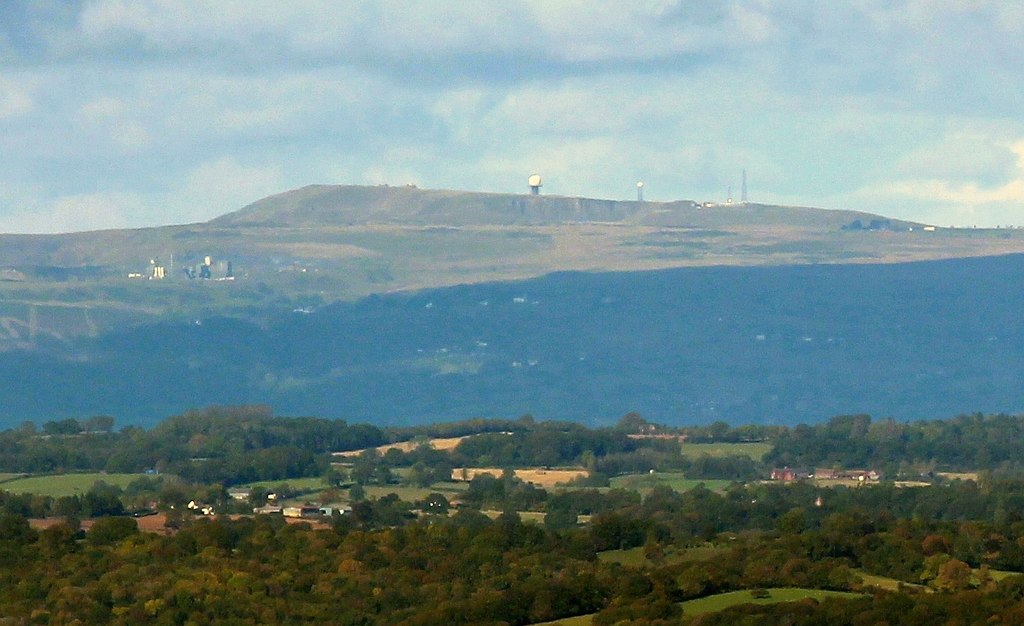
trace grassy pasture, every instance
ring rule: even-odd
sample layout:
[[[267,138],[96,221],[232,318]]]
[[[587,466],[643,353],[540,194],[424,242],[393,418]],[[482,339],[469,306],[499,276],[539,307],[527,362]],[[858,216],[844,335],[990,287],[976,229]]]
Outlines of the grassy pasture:
[[[13,493],[30,493],[42,496],[57,497],[79,495],[88,492],[97,481],[124,488],[136,479],[150,476],[139,473],[75,473],[73,474],[45,475],[18,478],[3,483],[3,489]]]
[[[711,490],[720,490],[732,483],[728,480],[702,479],[687,479],[683,473],[659,472],[654,474],[635,474],[613,477],[610,482],[610,488],[632,489],[647,493],[657,485],[666,485],[676,491],[687,491],[702,485]]]
[[[267,489],[272,490],[287,485],[290,489],[300,491],[314,491],[320,489],[327,489],[329,486],[325,480],[321,477],[307,477],[305,478],[297,478],[277,480],[256,481],[242,486],[252,489]]]
[[[679,603],[684,616],[689,617],[715,612],[743,604],[771,604],[797,601],[810,598],[820,601],[828,598],[851,599],[863,597],[865,595],[856,593],[802,588],[775,588],[767,590],[770,595],[766,598],[753,598],[749,590],[724,593]],[[580,616],[547,622],[534,626],[588,626],[593,623],[594,614]]]
[[[4,473],[0,472],[0,483],[3,483],[17,479],[25,476],[25,474],[15,473]]]
[[[729,548],[709,544],[707,545],[697,546],[685,549],[681,556],[680,561],[710,561],[721,557],[728,554]]]
[[[680,445],[682,455],[687,458],[697,458],[704,455],[717,458],[735,456],[745,456],[760,462],[772,448],[772,444],[765,442],[735,443],[691,443],[685,442]]]
[[[676,549],[670,546],[666,549],[662,563],[672,563],[692,561],[707,561],[718,558],[728,553],[729,549],[710,545],[681,549]],[[598,559],[603,562],[616,563],[626,566],[637,567],[653,563],[644,556],[644,550],[642,546],[629,549],[619,550],[609,550],[598,553]]]
[[[401,500],[408,502],[425,499],[430,493],[439,493],[450,499],[455,498],[468,489],[468,484],[455,482],[439,482],[427,487],[420,487],[405,485],[368,485],[363,488],[367,498],[378,499],[393,493]]]
[[[905,582],[892,578],[868,573],[862,570],[853,570],[854,575],[859,578],[864,586],[877,588],[894,592],[899,590],[901,586],[922,589],[929,589],[925,586]]]
[[[965,481],[969,480],[977,482],[979,479],[979,472],[938,472],[937,476],[949,481],[958,480]]]
[[[693,616],[720,611],[735,606],[743,604],[770,604],[797,601],[810,598],[820,601],[829,598],[852,599],[865,596],[856,593],[802,588],[775,588],[767,590],[770,596],[764,598],[754,598],[749,590],[724,593],[688,601],[680,603],[684,616]]]
[[[534,626],[590,626],[593,622],[593,614],[588,614],[586,615],[571,617],[553,621],[535,624]]]
[[[1008,577],[1024,575],[1024,573],[1004,570],[989,569],[989,574],[994,581],[998,582]],[[981,569],[975,567],[972,571],[976,582]]]
[[[610,563],[617,563],[621,565],[638,567],[648,563],[643,551],[643,547],[635,547],[637,548],[602,551],[597,554],[598,558],[601,562]]]
[[[379,499],[391,494],[396,494],[401,501],[412,502],[426,498],[431,493],[445,493],[438,489],[409,486],[395,485],[368,485],[363,488],[368,499]]]
[[[545,512],[531,511],[516,511],[521,521],[538,524],[543,524],[545,516]],[[480,512],[492,519],[497,519],[502,513],[502,511],[494,510],[483,510]]]

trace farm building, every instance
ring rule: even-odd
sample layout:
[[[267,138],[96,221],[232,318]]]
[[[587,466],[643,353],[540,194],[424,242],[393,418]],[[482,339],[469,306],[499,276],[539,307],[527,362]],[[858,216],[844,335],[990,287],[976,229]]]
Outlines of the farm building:
[[[774,481],[783,481],[787,482],[806,479],[810,477],[810,473],[807,469],[801,468],[791,468],[785,467],[783,468],[775,468],[771,470],[770,478]]]

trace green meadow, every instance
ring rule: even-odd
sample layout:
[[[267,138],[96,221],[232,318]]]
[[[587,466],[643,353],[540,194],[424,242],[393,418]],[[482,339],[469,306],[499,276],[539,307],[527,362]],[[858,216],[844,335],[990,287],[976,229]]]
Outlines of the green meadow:
[[[536,624],[533,626],[590,626],[593,622],[593,614],[588,614],[586,615],[576,616],[553,621]]]
[[[735,606],[746,604],[769,604],[798,601],[810,598],[819,601],[832,598],[847,599],[864,598],[863,594],[825,590],[786,587],[766,589],[768,596],[755,598],[751,590],[747,590],[724,593],[688,601],[680,603],[685,616],[693,616],[720,611]]]
[[[321,477],[309,477],[305,478],[297,478],[278,480],[256,481],[243,486],[252,489],[267,489],[271,490],[278,489],[285,486],[292,490],[304,492],[314,491],[329,488],[328,483]]]
[[[42,475],[19,478],[3,482],[3,489],[13,493],[30,493],[42,496],[58,497],[84,494],[90,490],[97,482],[101,482],[123,488],[127,487],[131,482],[147,475],[139,473],[75,473],[71,474]]]
[[[720,490],[728,486],[732,482],[727,480],[703,479],[688,479],[683,473],[673,472],[658,472],[651,474],[637,474],[618,476],[611,479],[610,488],[632,489],[647,493],[656,486],[665,485],[676,491],[688,491],[701,485],[711,490]]]
[[[682,455],[687,458],[697,458],[701,456],[719,457],[744,456],[760,462],[772,448],[772,444],[765,442],[733,443],[726,443],[682,443],[680,447]]]

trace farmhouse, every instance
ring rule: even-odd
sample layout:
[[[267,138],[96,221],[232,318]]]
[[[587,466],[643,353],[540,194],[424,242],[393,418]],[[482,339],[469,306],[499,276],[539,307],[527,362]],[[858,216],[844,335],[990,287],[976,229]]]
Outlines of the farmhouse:
[[[281,506],[269,503],[268,503],[260,507],[253,507],[253,513],[258,514],[282,514],[283,511]]]
[[[810,474],[808,470],[804,468],[793,468],[785,467],[783,468],[775,468],[771,470],[770,479],[774,481],[782,481],[786,482],[806,479],[810,477]]]
[[[852,480],[860,482],[870,481],[874,482],[878,481],[882,478],[882,474],[876,470],[872,469],[845,469],[823,468],[815,468],[813,476],[815,479],[834,480]]]
[[[244,501],[249,499],[251,495],[251,489],[245,488],[233,488],[228,490],[228,494],[233,500],[240,501]]]
[[[300,506],[288,506],[283,508],[282,513],[285,517],[298,518],[313,518],[321,516],[321,510],[320,506],[306,505]]]

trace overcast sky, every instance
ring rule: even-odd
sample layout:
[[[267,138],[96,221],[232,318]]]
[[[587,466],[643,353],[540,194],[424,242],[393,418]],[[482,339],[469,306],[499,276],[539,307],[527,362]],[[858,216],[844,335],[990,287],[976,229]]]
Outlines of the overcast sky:
[[[1024,3],[1013,1],[628,1],[321,1],[3,0],[0,8],[0,232],[47,232],[184,223],[209,219],[273,193],[313,183],[417,185],[427,187],[524,193],[529,173],[542,174],[545,193],[621,199],[635,198],[635,182],[644,180],[647,200],[723,200],[730,185],[737,199],[744,167],[751,201],[858,209],[943,225],[1024,225]]]

